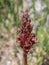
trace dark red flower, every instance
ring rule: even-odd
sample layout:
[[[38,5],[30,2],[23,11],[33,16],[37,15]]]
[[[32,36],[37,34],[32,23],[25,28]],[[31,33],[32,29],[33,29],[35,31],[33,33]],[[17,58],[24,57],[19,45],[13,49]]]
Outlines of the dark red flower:
[[[31,47],[29,43],[28,45],[24,45],[23,48],[26,53],[28,52]]]
[[[26,11],[23,15],[21,22],[21,26],[18,30],[19,34],[19,38],[18,36],[16,39],[25,52],[28,52],[32,46],[33,44],[37,43],[37,39],[34,33],[32,33],[33,26],[30,24],[31,20],[28,14],[28,11]]]

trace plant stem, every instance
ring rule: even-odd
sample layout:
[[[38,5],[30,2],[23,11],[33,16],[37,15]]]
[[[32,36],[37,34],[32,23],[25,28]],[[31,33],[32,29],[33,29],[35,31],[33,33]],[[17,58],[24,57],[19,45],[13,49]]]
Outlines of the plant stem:
[[[24,57],[23,55],[24,61],[24,65],[27,65],[27,54],[24,50]]]

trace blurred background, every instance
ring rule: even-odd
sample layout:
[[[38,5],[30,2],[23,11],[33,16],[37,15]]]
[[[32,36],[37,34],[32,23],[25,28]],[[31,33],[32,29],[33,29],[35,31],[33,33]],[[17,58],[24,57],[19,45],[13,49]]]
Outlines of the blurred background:
[[[27,9],[29,14],[32,21],[31,23],[34,25],[33,32],[35,33],[38,40],[38,43],[36,45],[32,46],[32,47],[29,52],[27,56],[28,60],[27,58],[28,64],[29,65],[49,65],[49,0],[0,0],[0,65],[23,65],[23,51],[19,44],[16,42],[16,35],[18,34],[17,30],[20,26],[21,18],[23,14],[23,12]]]

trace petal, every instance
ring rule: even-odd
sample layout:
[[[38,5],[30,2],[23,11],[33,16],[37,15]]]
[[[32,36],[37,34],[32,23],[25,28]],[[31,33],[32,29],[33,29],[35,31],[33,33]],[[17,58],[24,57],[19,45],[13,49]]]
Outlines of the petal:
[[[16,41],[20,41],[20,37],[17,36],[16,39]]]
[[[21,40],[24,44],[25,40],[25,34],[21,34],[20,37]]]
[[[28,39],[30,41],[32,39],[33,33],[30,33]]]
[[[33,44],[38,42],[36,37],[35,36],[32,40]]]
[[[24,45],[24,49],[29,50],[30,49],[30,45]]]
[[[28,21],[31,22],[31,18],[28,18]]]
[[[22,29],[20,28],[18,28],[18,32],[21,33],[22,33]]]

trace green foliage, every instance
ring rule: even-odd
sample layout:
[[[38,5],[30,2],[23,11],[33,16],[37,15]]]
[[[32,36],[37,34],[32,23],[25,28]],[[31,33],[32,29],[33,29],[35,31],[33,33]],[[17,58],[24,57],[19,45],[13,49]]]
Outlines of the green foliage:
[[[18,16],[18,12],[17,14],[14,14],[14,22],[16,23],[14,23],[18,28],[20,25],[20,20]]]
[[[18,15],[19,11],[19,8],[22,4],[22,0],[18,1],[17,8],[17,13],[14,12],[14,0],[0,0],[0,22],[5,22],[5,19],[8,18],[8,14],[10,11],[10,15],[11,13],[14,19],[14,22],[15,26],[19,27],[20,26],[19,23],[20,25],[20,20]],[[8,30],[10,27],[10,25],[8,24],[9,27],[7,27]]]
[[[21,6],[22,4],[22,0],[19,0],[18,2],[18,6]]]
[[[41,46],[48,55],[49,55],[49,39],[48,41],[49,37],[48,39],[48,34],[44,29],[44,27],[40,27],[38,31],[37,37],[39,42],[39,46],[40,44]]]

